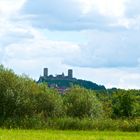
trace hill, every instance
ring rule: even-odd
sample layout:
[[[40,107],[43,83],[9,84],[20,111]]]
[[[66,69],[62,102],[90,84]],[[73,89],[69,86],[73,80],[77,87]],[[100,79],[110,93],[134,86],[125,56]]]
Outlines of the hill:
[[[44,68],[44,76],[40,76],[39,81],[38,79],[38,83],[47,83],[49,87],[51,87],[58,88],[58,89],[63,91],[64,90],[68,89],[69,88],[73,85],[78,85],[87,89],[96,90],[106,90],[105,86],[101,85],[99,85],[90,81],[88,81],[80,79],[73,78],[73,72],[72,70],[68,70],[68,74],[66,77],[63,72],[61,75],[57,75],[54,77],[53,75],[49,75],[48,77],[48,69],[46,68]]]

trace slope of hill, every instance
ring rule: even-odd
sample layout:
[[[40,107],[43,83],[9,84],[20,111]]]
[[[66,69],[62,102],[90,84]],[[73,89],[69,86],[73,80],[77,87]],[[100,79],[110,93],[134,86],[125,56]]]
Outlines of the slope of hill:
[[[52,87],[62,89],[66,89],[72,86],[73,85],[78,85],[87,89],[96,90],[106,90],[106,88],[104,86],[100,85],[97,84],[90,81],[83,80],[74,78],[69,78],[71,79],[67,78],[50,78],[40,77],[38,83],[47,83],[49,87]]]

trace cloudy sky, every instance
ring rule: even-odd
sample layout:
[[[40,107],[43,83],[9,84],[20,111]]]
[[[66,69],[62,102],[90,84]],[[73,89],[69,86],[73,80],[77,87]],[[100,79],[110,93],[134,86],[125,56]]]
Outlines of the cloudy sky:
[[[51,74],[61,73],[64,72],[67,74],[67,69],[71,67],[74,71],[74,76],[78,78],[92,81],[110,88],[110,87],[129,88],[140,88],[140,0],[60,0],[0,0],[0,63],[7,67],[12,68],[16,73],[20,74],[25,73],[36,80],[42,74],[42,70],[44,67],[48,67]]]

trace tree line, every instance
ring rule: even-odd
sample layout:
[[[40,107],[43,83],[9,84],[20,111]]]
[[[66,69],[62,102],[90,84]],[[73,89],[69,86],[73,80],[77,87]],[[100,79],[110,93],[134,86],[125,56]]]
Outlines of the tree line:
[[[140,90],[125,90],[119,89],[103,91],[98,91],[90,90],[77,86],[73,86],[67,90],[65,94],[61,95],[56,89],[49,88],[46,83],[41,83],[39,84],[35,81],[25,75],[20,76],[16,74],[11,70],[6,68],[2,65],[0,65],[0,127],[7,127],[12,128],[16,127],[23,128],[37,128],[50,127],[57,126],[54,128],[57,128],[59,124],[67,126],[71,122],[70,128],[72,128],[74,123],[76,124],[74,120],[79,120],[79,124],[84,125],[82,121],[86,119],[89,121],[88,126],[86,122],[85,127],[90,126],[92,121],[97,121],[98,123],[102,120],[127,120],[129,123],[129,120],[135,120],[136,124],[135,124],[138,130],[140,129]],[[100,124],[101,126],[104,124]]]

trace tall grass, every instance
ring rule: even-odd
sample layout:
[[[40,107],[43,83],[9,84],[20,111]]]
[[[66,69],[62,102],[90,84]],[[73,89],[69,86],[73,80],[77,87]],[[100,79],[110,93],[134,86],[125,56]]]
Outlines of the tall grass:
[[[40,115],[36,116],[21,118],[9,118],[3,121],[2,119],[0,122],[0,126],[1,128],[16,129],[14,128],[23,129],[44,129],[48,128],[48,129],[67,130],[89,130],[108,131],[127,131],[131,132],[133,131],[137,132],[140,131],[140,119],[126,120],[118,119],[120,120],[104,119],[98,119],[94,120],[87,118],[82,119],[76,118],[64,117],[66,118],[51,118],[46,119],[44,118]]]
[[[74,118],[60,118],[58,119],[50,119],[48,122],[48,127],[52,129],[69,130],[100,130],[105,131],[103,130],[118,131],[140,131],[140,119],[126,120],[121,120],[103,119],[97,120],[99,119],[93,120],[87,118],[80,120],[82,119]]]

